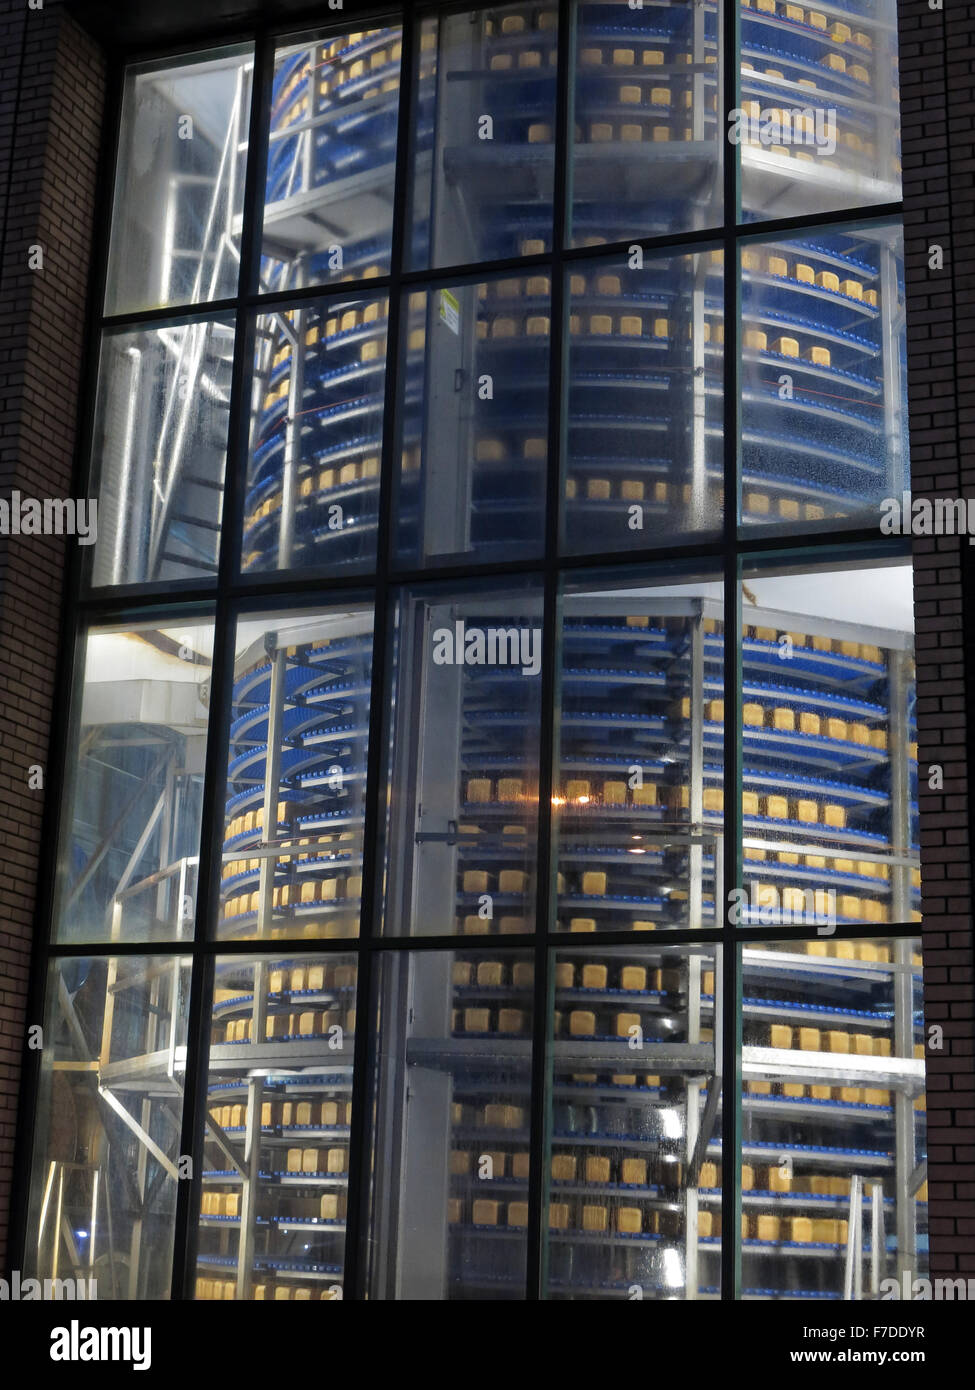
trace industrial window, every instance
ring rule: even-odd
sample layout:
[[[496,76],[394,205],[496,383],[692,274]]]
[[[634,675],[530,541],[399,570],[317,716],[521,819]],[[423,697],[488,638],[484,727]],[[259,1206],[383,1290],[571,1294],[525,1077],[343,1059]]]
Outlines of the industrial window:
[[[101,1299],[764,1299],[878,1297],[884,1278],[925,1272],[924,1088],[911,567],[900,538],[879,534],[881,501],[908,488],[894,0],[812,7],[775,0],[654,4],[529,2],[460,11],[422,4],[370,27],[251,34],[235,46],[125,69],[89,462],[103,524],[73,607],[70,705],[30,1189],[28,1256],[39,1276],[96,1276]]]

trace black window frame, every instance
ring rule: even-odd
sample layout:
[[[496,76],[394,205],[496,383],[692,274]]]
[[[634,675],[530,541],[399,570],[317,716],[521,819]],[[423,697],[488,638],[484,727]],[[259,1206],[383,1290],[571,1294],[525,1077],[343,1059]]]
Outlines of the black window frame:
[[[554,875],[551,803],[557,756],[553,728],[557,690],[560,580],[580,573],[698,562],[723,574],[725,637],[725,784],[741,784],[741,576],[750,561],[776,558],[810,565],[853,552],[890,560],[910,557],[909,538],[879,536],[875,526],[798,536],[739,534],[738,513],[740,408],[738,252],[742,243],[809,231],[903,222],[903,200],[825,214],[742,222],[738,216],[740,182],[736,145],[722,139],[723,220],[713,228],[576,248],[565,246],[571,93],[571,0],[559,0],[553,247],[544,254],[431,269],[406,270],[410,124],[417,34],[424,19],[487,8],[486,4],[421,2],[411,5],[355,5],[355,12],[314,9],[281,22],[213,32],[112,56],[98,185],[98,211],[86,326],[87,357],[76,463],[77,496],[86,491],[101,336],[107,330],[232,313],[236,321],[231,406],[218,574],[212,585],[185,581],[95,589],[83,587],[84,552],[73,550],[67,573],[51,748],[49,789],[70,773],[69,719],[75,684],[78,637],[95,625],[163,618],[212,607],[215,629],[197,900],[192,940],[168,943],[59,943],[51,940],[60,798],[49,790],[42,829],[42,863],[32,951],[29,1020],[42,1019],[50,965],[65,958],[176,954],[192,961],[180,1154],[202,1154],[211,996],[215,957],[262,954],[255,941],[228,941],[216,937],[224,821],[225,752],[229,734],[236,617],[268,607],[313,607],[345,593],[372,593],[375,619],[360,936],[354,940],[302,941],[302,955],[356,954],[360,1019],[370,1014],[378,952],[457,949],[458,936],[381,936],[378,851],[383,779],[383,718],[391,650],[390,599],[400,585],[442,584],[452,579],[537,575],[543,584],[542,728],[539,778],[536,931],[507,938],[505,947],[535,953],[528,1245],[526,1299],[544,1299],[549,963],[567,936],[551,930]],[[724,508],[721,538],[679,540],[620,553],[560,554],[561,408],[565,362],[566,273],[574,264],[626,252],[630,246],[676,254],[720,246],[724,254]],[[396,569],[392,536],[391,498],[395,453],[401,292],[413,286],[434,288],[479,274],[528,273],[537,268],[552,278],[545,546],[538,559]],[[240,573],[242,498],[248,455],[247,381],[256,315],[263,309],[357,294],[388,294],[390,302],[376,567],[374,574]],[[341,35],[353,25],[403,24],[391,274],[261,295],[256,290],[275,43],[306,32]],[[130,66],[252,43],[255,47],[238,294],[222,300],[107,316],[102,315],[125,72]],[[741,1297],[741,1010],[741,946],[757,939],[755,929],[726,922],[721,929],[667,932],[667,944],[722,944],[724,996],[737,1006],[725,1009],[720,1047],[725,1095],[721,1124],[723,1162],[721,1302]],[[364,1251],[369,1224],[367,1091],[375,1062],[376,1034],[361,1023],[356,1033],[344,1297],[367,1297]],[[27,1249],[34,1110],[40,1055],[25,1049],[11,1227],[11,1249],[23,1259]],[[199,1171],[177,1188],[170,1299],[192,1299],[195,1279],[194,1231],[201,1191]],[[724,112],[738,105],[740,17],[738,0],[720,0]],[[723,902],[741,883],[742,808],[726,800]],[[837,928],[836,938],[913,938],[921,933],[918,922]],[[808,927],[763,928],[762,940],[804,940]],[[599,932],[605,946],[634,945],[633,932]]]

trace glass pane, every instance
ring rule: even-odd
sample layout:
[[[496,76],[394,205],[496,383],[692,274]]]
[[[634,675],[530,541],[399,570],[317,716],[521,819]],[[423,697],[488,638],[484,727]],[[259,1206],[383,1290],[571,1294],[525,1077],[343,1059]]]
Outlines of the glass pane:
[[[742,926],[909,923],[920,919],[916,702],[913,638],[912,570],[909,564],[872,568],[850,563],[844,569],[795,569],[781,574],[766,569],[747,576],[743,587],[742,704],[743,736],[742,804],[744,836]]]
[[[550,337],[550,276],[542,273],[412,293],[408,299],[406,345],[401,393],[402,449],[398,493],[397,558],[402,565],[500,559],[540,553],[544,540]]]
[[[371,1298],[411,1300],[519,1300],[525,1298],[531,1087],[533,967],[529,952],[483,951],[391,953],[382,956],[377,990],[379,1041],[372,1082],[375,1123],[368,1243],[368,1289]]]
[[[128,68],[124,84],[105,310],[106,314],[119,314],[178,304],[202,303],[234,295],[237,286],[253,63],[251,47],[204,54],[178,63]]]
[[[900,498],[909,487],[909,471],[902,233],[898,226],[848,232],[817,232],[786,242],[753,243],[741,250],[742,298],[741,359],[741,522],[746,526],[778,526],[783,533],[879,525],[883,499]]]
[[[553,1058],[548,1188],[547,1297],[551,1299],[681,1299],[720,1295],[721,1195],[719,1096],[714,1087],[715,1065],[714,1017],[716,980],[720,991],[720,948],[656,947],[563,949],[554,954]]]
[[[897,16],[895,0],[870,0],[852,7],[814,9],[774,0],[741,0],[740,109],[732,134],[740,150],[742,205],[746,219],[780,218],[866,207],[901,199]]]
[[[721,7],[712,0],[697,5],[686,0],[667,5],[625,6],[614,0],[587,0],[576,7],[572,166],[571,245],[580,246],[719,226],[721,211],[720,47]]]
[[[402,30],[391,26],[324,38],[290,39],[275,51],[264,213],[261,289],[275,291],[337,280],[366,279],[389,272]]]
[[[187,940],[193,935],[213,634],[212,624],[189,614],[182,623],[98,629],[88,633],[76,697],[64,796],[56,891],[55,939],[60,942]]]
[[[331,1300],[343,1298],[343,1289],[357,975],[356,956],[328,954],[285,959],[217,957],[212,1005],[204,1163],[196,1252],[196,1299]]]
[[[39,1090],[35,1102],[35,1133],[26,1271],[32,1279],[62,1281],[62,1292],[44,1292],[44,1297],[95,1300],[160,1300],[170,1296],[186,1042],[190,962],[176,957],[66,957],[49,966]]]
[[[269,613],[240,619],[237,623],[221,892],[221,916],[216,935],[225,939],[337,938],[358,936],[359,924],[372,653],[373,607],[351,602],[345,607],[316,612]]]
[[[412,263],[415,268],[467,264],[551,250],[557,43],[557,7],[523,3],[423,21],[420,31],[420,61],[412,155]]]
[[[217,573],[229,418],[234,322],[231,317],[107,334],[103,340],[97,395],[91,469],[98,496],[98,538],[93,551],[92,578],[93,585],[154,584],[172,580],[212,581]]]
[[[714,886],[723,876],[723,602],[721,580],[676,582],[639,588],[617,575],[602,573],[574,583],[563,595],[561,633],[561,701],[553,810],[557,865],[557,929],[570,931],[688,929],[714,926]]]
[[[317,300],[257,316],[252,387],[250,456],[244,510],[242,569],[250,572],[285,569],[364,567],[375,563],[380,463],[382,443],[388,298]]]
[[[462,589],[433,586],[401,593],[396,618],[395,671],[391,696],[390,792],[388,797],[385,854],[385,932],[391,934],[498,934],[532,931],[534,922],[542,636],[542,586],[527,582],[505,589],[496,583]]]
[[[742,1280],[746,1298],[868,1299],[909,1297],[912,1280],[927,1273],[927,1180],[921,1182],[926,1151],[924,1036],[920,942],[906,939],[818,939],[748,947],[743,951]]]
[[[615,551],[688,540],[686,532],[712,532],[720,528],[723,504],[723,253],[719,250],[684,256],[645,256],[637,250],[626,257],[574,262],[567,283],[569,347],[566,381],[566,424],[563,468],[564,546],[570,553]]]

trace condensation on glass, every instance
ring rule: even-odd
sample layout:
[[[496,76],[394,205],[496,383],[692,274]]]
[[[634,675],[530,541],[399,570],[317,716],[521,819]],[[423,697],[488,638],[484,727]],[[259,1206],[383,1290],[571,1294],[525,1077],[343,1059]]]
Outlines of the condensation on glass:
[[[389,775],[385,839],[385,933],[395,935],[502,935],[534,930],[535,915],[542,646],[542,598],[540,585],[524,580],[514,584],[417,587],[399,594],[396,612],[395,672],[391,697]]]
[[[367,279],[389,272],[391,248],[402,30],[396,25],[333,36],[290,39],[275,50],[268,157],[264,193],[261,291],[277,291],[333,281]]]
[[[552,1051],[547,1162],[547,1299],[679,1300],[718,1296],[720,1289],[721,1216],[720,1073],[716,1066],[715,1018],[720,1015],[722,948],[654,945],[602,947],[593,939],[588,945],[552,951],[553,1004],[548,1026]]]
[[[128,68],[124,86],[105,308],[106,314],[125,314],[172,305],[204,303],[233,295],[237,290],[254,52],[250,46],[203,54],[175,63]]]
[[[342,938],[359,935],[372,652],[372,606],[350,603],[339,609],[244,616],[237,622],[223,842],[218,936],[225,939]]]
[[[912,1278],[927,1271],[926,1120],[922,964],[918,939],[821,937],[746,946],[742,953],[742,1283],[744,1296],[859,1300],[901,1297],[905,1271]]]
[[[622,241],[629,237],[659,236],[719,226],[722,219],[721,159],[724,136],[721,91],[721,6],[713,1],[627,7],[616,0],[590,0],[574,7],[571,160],[569,245],[589,246]]]
[[[30,1234],[26,1250],[28,1275],[44,1282],[45,1298],[151,1301],[170,1297],[178,1181],[183,1177],[179,1150],[186,1062],[186,1028],[191,962],[176,955],[135,957],[66,957],[49,965],[39,1088],[35,1105],[35,1143],[29,1202]]]
[[[195,1296],[198,1300],[335,1301],[343,1297],[354,1044],[356,1027],[357,961],[354,955],[216,958],[210,1013],[210,1040],[200,1206],[197,1219]]]
[[[689,930],[718,926],[714,894],[721,895],[724,855],[723,808],[724,611],[721,580],[699,580],[690,572],[684,584],[672,569],[663,583],[639,586],[621,575],[603,572],[567,583],[561,602],[559,729],[552,813],[557,869],[554,917],[555,929],[569,932]]]
[[[787,240],[747,243],[741,247],[741,450],[740,521],[744,530],[776,527],[784,533],[880,525],[883,499],[900,499],[910,485],[907,407],[903,237],[899,224],[840,231],[817,229]]]
[[[768,0],[743,0],[740,8],[739,103],[729,134],[736,144],[740,164],[741,202],[745,221],[845,211],[896,201],[901,197],[901,180],[897,17],[895,0],[871,0],[850,10],[825,5],[823,10]]]
[[[54,938],[60,942],[175,941],[192,939],[195,913],[213,638],[212,621],[189,614],[182,621],[160,626],[142,624],[90,630],[81,646],[63,805],[56,886]]]
[[[337,297],[275,310],[256,316],[251,401],[250,452],[244,503],[241,567],[245,574],[279,570],[375,568],[383,426],[388,297]]]
[[[867,561],[854,568],[849,554],[842,568],[795,566],[783,572],[770,565],[746,574],[742,589],[742,745],[743,889],[737,920],[748,927],[817,925],[823,929],[920,921],[917,734],[911,564],[880,566]]]
[[[568,553],[617,551],[687,541],[689,533],[713,533],[720,528],[723,504],[723,446],[724,287],[722,250],[680,256],[652,255],[635,246],[624,256],[574,262],[566,280],[568,364],[566,373],[563,456],[563,546]]]
[[[527,1247],[534,964],[531,952],[480,947],[453,951],[395,952],[381,956],[376,993],[380,1064],[369,1077],[376,1120],[370,1186],[367,1288],[372,1299],[521,1300],[525,1295]]]
[[[232,316],[106,333],[103,340],[90,473],[98,498],[98,537],[93,549],[91,581],[96,586],[160,584],[165,581],[213,582],[218,568],[235,331]]]
[[[551,276],[542,268],[537,273],[411,292],[405,301],[405,347],[400,398],[400,468],[396,483],[396,560],[405,566],[539,555],[544,542],[551,306]]]
[[[424,21],[417,32],[420,51],[415,93],[416,120],[412,126],[409,258],[414,268],[455,265],[542,253],[552,246],[557,37],[557,6],[513,5],[461,13]]]

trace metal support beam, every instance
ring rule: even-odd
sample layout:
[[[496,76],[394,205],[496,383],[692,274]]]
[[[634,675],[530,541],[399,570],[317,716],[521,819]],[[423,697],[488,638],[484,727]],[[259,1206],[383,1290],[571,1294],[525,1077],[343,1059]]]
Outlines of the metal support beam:
[[[149,1151],[164,1168],[172,1179],[178,1180],[178,1170],[171,1160],[151,1137],[126,1109],[108,1088],[99,1087],[99,1095],[131,1131],[142,1145]]]
[[[120,830],[130,822],[134,809],[147,790],[151,790],[158,773],[164,764],[172,755],[172,749],[168,744],[143,778],[137,781],[135,789],[95,850],[67,898],[66,909],[75,903],[95,872],[105,855],[112,847]]]
[[[245,1126],[244,1163],[236,1283],[236,1295],[241,1301],[251,1296],[261,1153],[261,1113],[264,1091],[263,1076],[253,1075],[248,1078]],[[281,769],[281,749],[287,663],[286,652],[276,646],[277,634],[269,634],[266,640],[271,654],[267,747],[263,809],[264,815],[263,839],[268,844],[276,843]],[[257,938],[262,941],[270,938],[273,909],[273,885],[277,859],[267,856],[260,863]],[[253,965],[254,977],[252,1017],[252,1043],[259,1046],[265,1038],[267,1009],[267,965],[262,958]]]
[[[916,1169],[915,1118],[912,1096],[904,1089],[898,1089],[894,1096],[895,1126],[895,1208],[897,1247],[897,1279],[902,1282],[905,1273],[912,1282],[916,1274],[916,1248],[915,1205],[910,1185]],[[895,942],[895,960],[898,965],[908,967],[897,972],[893,979],[894,1002],[894,1055],[913,1059],[913,975],[910,969],[912,942],[902,938]]]
[[[238,1157],[234,1150],[232,1142],[220,1125],[208,1114],[205,1122],[206,1128],[211,1138],[231,1165],[243,1178],[247,1178],[247,1170]]]
[[[863,1180],[859,1174],[852,1174],[850,1181],[850,1195],[846,1251],[844,1269],[844,1285],[843,1296],[846,1301],[858,1301],[861,1296],[862,1228]]]

